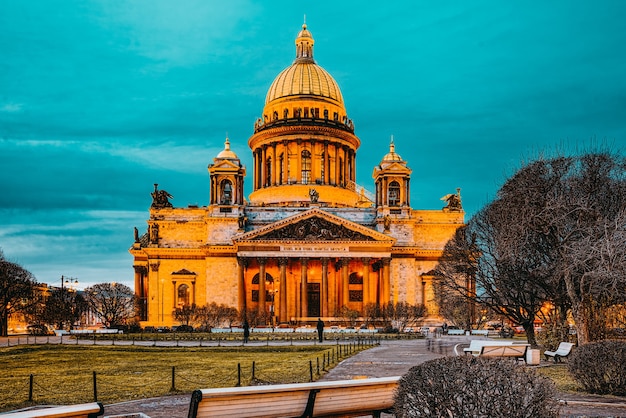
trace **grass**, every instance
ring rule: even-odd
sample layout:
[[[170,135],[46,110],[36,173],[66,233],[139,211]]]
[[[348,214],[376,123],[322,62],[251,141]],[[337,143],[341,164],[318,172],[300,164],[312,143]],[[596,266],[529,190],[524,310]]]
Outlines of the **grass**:
[[[549,378],[554,382],[557,389],[562,392],[576,393],[582,391],[582,389],[568,373],[566,364],[560,363],[562,364],[557,364],[534,368],[539,375]]]
[[[33,404],[70,404],[90,402],[94,400],[93,374],[96,374],[97,400],[105,404],[177,393],[189,393],[195,389],[217,387],[232,387],[238,383],[238,363],[241,368],[241,385],[268,383],[290,383],[310,381],[310,361],[313,365],[314,378],[317,377],[317,364],[319,360],[321,374],[325,358],[337,360],[337,348],[328,346],[248,347],[177,347],[97,346],[24,345],[0,349],[0,356],[3,372],[0,376],[0,412]],[[28,402],[31,373],[33,377],[32,403]],[[174,391],[172,391],[172,368],[174,368]],[[253,362],[255,379],[251,379]]]

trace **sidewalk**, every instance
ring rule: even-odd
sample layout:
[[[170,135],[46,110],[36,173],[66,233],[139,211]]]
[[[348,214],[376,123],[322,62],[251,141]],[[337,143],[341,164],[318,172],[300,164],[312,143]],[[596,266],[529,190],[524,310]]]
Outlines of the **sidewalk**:
[[[428,340],[381,341],[381,345],[357,354],[343,361],[323,376],[320,380],[337,380],[376,377],[399,376],[407,372],[411,367],[429,360],[453,354],[453,346],[468,339],[465,337],[447,336],[435,340],[431,347],[432,351],[428,350]],[[119,415],[133,417],[141,417],[133,414],[142,413],[151,418],[163,418],[186,417],[190,400],[190,394],[132,401],[110,405],[105,405],[105,416],[109,417]],[[561,413],[561,417],[626,417],[626,399],[615,397],[604,397],[573,394],[560,394],[564,404]]]

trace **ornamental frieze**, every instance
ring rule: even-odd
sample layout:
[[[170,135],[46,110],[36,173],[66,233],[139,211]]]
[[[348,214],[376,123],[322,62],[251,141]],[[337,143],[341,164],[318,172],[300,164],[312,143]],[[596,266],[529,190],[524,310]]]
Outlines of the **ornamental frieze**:
[[[348,228],[343,225],[335,224],[319,217],[312,217],[296,223],[271,231],[266,234],[255,237],[259,240],[308,240],[347,241],[375,241],[374,238]]]

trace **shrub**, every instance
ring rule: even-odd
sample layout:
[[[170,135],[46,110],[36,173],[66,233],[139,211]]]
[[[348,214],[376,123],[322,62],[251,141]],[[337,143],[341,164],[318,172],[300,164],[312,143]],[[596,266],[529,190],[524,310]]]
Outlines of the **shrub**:
[[[584,344],[573,351],[568,362],[568,370],[572,377],[588,392],[598,394],[610,394],[622,396],[626,394],[626,341],[612,340],[606,340]]]
[[[443,358],[426,362],[410,369],[408,373],[401,378],[395,396],[394,410],[397,417],[504,417],[508,418],[523,417],[558,417],[559,406],[554,385],[549,379],[537,375],[533,370],[514,364],[511,360],[465,356]]]

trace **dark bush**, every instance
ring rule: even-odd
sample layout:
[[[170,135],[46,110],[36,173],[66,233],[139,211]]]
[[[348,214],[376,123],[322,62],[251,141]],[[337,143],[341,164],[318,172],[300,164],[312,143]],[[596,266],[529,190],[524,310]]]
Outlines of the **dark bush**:
[[[504,417],[508,418],[525,417],[541,418],[546,417],[558,417],[560,408],[556,397],[556,390],[552,381],[538,375],[532,370],[506,359],[484,358],[469,356],[443,358],[426,362],[410,369],[408,373],[401,378],[395,396],[394,406],[396,417]]]
[[[626,395],[626,341],[614,340],[606,340],[584,344],[573,351],[568,362],[568,370],[572,377],[588,392],[598,394],[610,394],[622,396]]]

